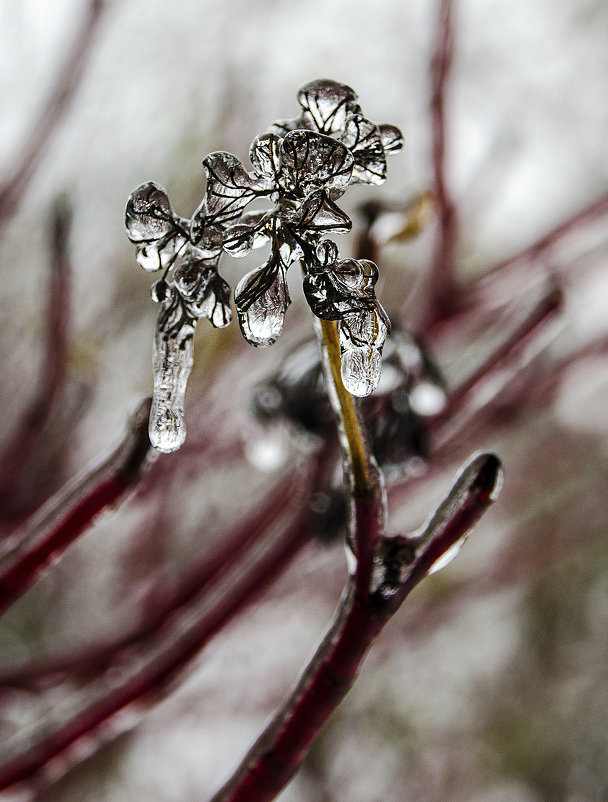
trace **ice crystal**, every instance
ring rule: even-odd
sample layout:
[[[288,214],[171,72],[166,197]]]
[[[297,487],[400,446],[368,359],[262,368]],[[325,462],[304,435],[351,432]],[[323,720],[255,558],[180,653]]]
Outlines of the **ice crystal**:
[[[329,80],[317,80],[303,87],[297,96],[302,110],[298,118],[274,123],[269,131],[254,138],[249,155],[252,168],[249,172],[235,155],[221,151],[209,154],[203,161],[207,182],[205,197],[190,221],[175,214],[164,189],[152,181],[138,187],[129,199],[126,214],[127,235],[135,245],[137,262],[147,271],[164,271],[152,290],[152,298],[161,305],[154,350],[154,402],[150,425],[151,442],[161,451],[174,451],[185,439],[183,404],[186,384],[192,365],[192,339],[198,319],[206,316],[216,328],[231,323],[230,289],[217,270],[222,252],[238,258],[267,243],[271,246],[267,260],[240,279],[233,296],[244,339],[258,348],[273,344],[281,333],[290,301],[285,273],[296,260],[302,263],[305,296],[313,313],[321,319],[338,321],[343,383],[348,391],[361,397],[372,393],[379,380],[382,348],[390,326],[387,315],[375,296],[378,267],[368,260],[340,259],[338,247],[330,236],[350,231],[351,219],[336,203],[351,183],[380,184],[386,179],[386,156],[402,148],[401,132],[393,125],[377,125],[364,117],[352,88]],[[258,199],[266,199],[272,207],[250,213],[245,207]]]

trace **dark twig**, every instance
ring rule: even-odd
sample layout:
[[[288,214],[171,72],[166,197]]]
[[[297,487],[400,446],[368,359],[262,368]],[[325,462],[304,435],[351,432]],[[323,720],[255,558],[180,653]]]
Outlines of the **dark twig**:
[[[166,620],[180,609],[185,607],[222,574],[247,553],[251,554],[265,535],[276,526],[288,510],[301,507],[304,495],[310,494],[311,478],[320,468],[321,454],[316,454],[313,460],[313,466],[308,465],[280,483],[258,508],[223,538],[220,547],[191,571],[176,591],[166,589],[161,602],[151,611],[137,631],[129,633],[114,641],[69,655],[20,668],[17,672],[3,673],[0,677],[0,686],[30,687],[50,676],[69,672],[71,676],[90,676],[112,665],[121,651],[135,647],[160,629]]]
[[[398,570],[398,584],[389,588],[381,578],[377,588],[370,587],[365,597],[358,593],[354,576],[348,583],[333,623],[297,686],[266,730],[256,742],[228,783],[212,798],[212,802],[269,802],[284,788],[301,764],[315,736],[343,699],[355,681],[362,659],[375,638],[406,597],[437,561],[464,537],[498,495],[502,474],[499,460],[493,454],[479,454],[463,469],[447,497],[418,536],[397,544],[404,559]],[[378,537],[377,519],[370,517],[355,521],[355,527],[374,529],[355,538],[373,540]],[[386,566],[379,562],[376,567],[394,572],[395,565]],[[391,538],[383,538],[383,546],[390,550]]]
[[[428,424],[433,428],[444,422],[460,409],[467,399],[478,387],[484,381],[498,368],[502,366],[506,360],[515,358],[527,344],[531,336],[536,336],[540,326],[552,319],[555,314],[561,310],[563,302],[563,293],[559,287],[555,286],[545,294],[532,310],[513,332],[491,353],[487,359],[464,380],[449,393],[448,402],[445,408]]]
[[[431,63],[431,97],[433,188],[437,212],[437,229],[434,250],[428,276],[424,277],[422,289],[423,303],[414,305],[422,311],[416,315],[412,324],[417,331],[423,331],[433,322],[452,312],[457,298],[457,283],[455,265],[455,255],[458,233],[457,209],[449,188],[446,172],[448,157],[446,150],[446,112],[447,90],[453,63],[454,51],[453,0],[441,0],[440,5],[435,45]]]
[[[474,282],[482,287],[510,268],[523,263],[537,260],[571,233],[580,227],[588,224],[608,214],[608,194],[604,194],[578,212],[551,229],[537,240],[517,253],[499,262],[487,270]]]
[[[80,83],[93,41],[98,22],[105,4],[105,0],[91,0],[66,62],[58,74],[55,85],[47,101],[23,146],[20,154],[13,160],[14,166],[0,186],[0,227],[7,222],[16,209],[48,145],[52,135],[73,97]]]
[[[210,589],[205,585],[201,593],[167,619],[163,627],[146,641],[140,644],[127,670],[118,672],[109,671],[87,686],[86,699],[70,699],[66,708],[55,710],[56,726],[47,721],[40,727],[40,738],[36,740],[35,732],[27,746],[18,743],[9,748],[9,758],[0,771],[0,790],[30,777],[86,733],[90,734],[119,711],[135,702],[155,701],[169,689],[169,684],[200,651],[205,644],[248,604],[255,600],[286,567],[308,541],[310,531],[297,512],[289,524],[275,531],[234,560],[229,573],[222,572]]]
[[[45,336],[45,350],[42,358],[39,390],[22,417],[0,460],[0,517],[10,517],[10,502],[16,487],[22,478],[22,471],[34,453],[44,430],[48,423],[65,380],[70,320],[71,266],[69,256],[69,238],[71,223],[71,212],[64,199],[60,199],[55,205],[51,219],[51,251],[50,274],[47,305],[47,322]]]
[[[51,559],[57,557],[84,531],[88,528],[102,511],[117,504],[134,485],[138,481],[144,461],[150,448],[147,430],[147,422],[151,401],[146,399],[131,419],[130,431],[119,447],[101,465],[81,479],[73,486],[63,491],[44,508],[41,519],[29,525],[24,532],[16,532],[9,540],[7,545],[15,544],[9,553],[4,556],[0,565],[0,614],[31,585],[35,578]]]

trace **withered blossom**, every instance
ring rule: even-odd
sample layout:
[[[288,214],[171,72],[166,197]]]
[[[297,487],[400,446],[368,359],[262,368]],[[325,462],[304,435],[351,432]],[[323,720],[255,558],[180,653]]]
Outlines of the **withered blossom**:
[[[247,171],[237,156],[221,151],[209,154],[203,161],[207,179],[206,196],[189,221],[175,214],[164,188],[150,181],[137,188],[129,199],[126,212],[127,234],[137,248],[137,262],[148,271],[165,271],[153,287],[152,296],[161,306],[154,346],[154,399],[149,426],[153,445],[162,452],[175,450],[185,441],[184,395],[193,360],[192,338],[198,320],[206,316],[216,328],[231,323],[230,289],[218,270],[221,254],[243,257],[254,248],[270,243],[268,259],[240,280],[233,295],[243,337],[254,346],[270,346],[279,337],[290,301],[285,274],[294,261],[302,264],[304,294],[315,317],[338,322],[342,377],[345,388],[354,395],[368,396],[379,381],[382,348],[391,325],[374,292],[379,270],[371,260],[341,259],[337,244],[329,237],[350,231],[353,222],[335,203],[352,183],[378,185],[386,179],[386,156],[402,148],[402,133],[393,125],[376,125],[363,115],[352,88],[329,80],[318,80],[304,86],[297,95],[303,112],[298,118],[274,123],[270,131],[255,138],[250,149],[251,171]],[[245,211],[250,202],[266,198],[274,205],[268,210]]]

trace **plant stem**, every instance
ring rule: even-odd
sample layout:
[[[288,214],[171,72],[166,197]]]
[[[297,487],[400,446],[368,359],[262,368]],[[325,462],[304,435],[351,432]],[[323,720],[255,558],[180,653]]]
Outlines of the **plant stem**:
[[[341,363],[339,342],[335,322],[322,320],[319,322],[323,344],[325,376],[329,394],[335,409],[345,449],[345,459],[352,472],[354,497],[362,497],[369,496],[375,485],[370,475],[369,458],[369,449],[366,432],[362,424],[352,396],[344,387],[341,376]]]
[[[404,600],[439,558],[464,537],[498,495],[502,474],[501,462],[492,454],[478,454],[463,468],[446,497],[419,536],[419,548],[400,586],[394,594],[386,596],[379,592],[369,592],[365,598],[357,592],[356,577],[350,577],[332,624],[293,692],[267,728],[253,746],[229,781],[212,798],[211,802],[270,802],[287,784],[299,768],[319,730],[336,709],[353,685],[363,658],[376,637]],[[363,528],[375,525],[369,520],[355,523]]]
[[[0,614],[30,586],[38,575],[52,559],[57,557],[81,534],[89,528],[97,516],[105,509],[118,503],[137,482],[150,447],[147,431],[147,422],[151,400],[147,398],[132,417],[130,430],[123,442],[104,463],[88,474],[73,487],[61,492],[59,498],[43,509],[44,515],[23,533],[18,532],[8,540],[7,545],[15,544],[0,562]]]

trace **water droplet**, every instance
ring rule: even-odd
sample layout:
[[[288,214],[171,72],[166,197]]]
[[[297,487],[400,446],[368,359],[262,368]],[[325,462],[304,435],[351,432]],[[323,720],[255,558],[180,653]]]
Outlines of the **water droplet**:
[[[237,287],[235,293],[235,300],[237,307],[240,325],[244,336],[249,343],[257,347],[264,347],[272,345],[280,336],[283,326],[286,309],[290,302],[283,270],[279,268],[273,282],[267,290],[261,293],[243,309],[239,302],[244,297],[256,286],[256,282],[268,267],[264,266],[242,278]]]
[[[184,442],[186,435],[186,428],[184,418],[184,400],[187,382],[193,363],[193,346],[192,341],[193,327],[186,324],[180,330],[177,337],[171,337],[161,331],[157,332],[154,343],[153,369],[154,373],[154,390],[149,429],[150,441],[157,450],[168,453],[177,450]]]
[[[381,362],[381,355],[379,350],[371,347],[362,347],[345,350],[342,355],[341,362],[341,369],[342,379],[345,389],[353,395],[363,397],[371,394],[376,387],[380,378]]]
[[[462,548],[467,537],[463,537],[455,543],[443,554],[435,561],[429,570],[428,574],[434,573],[442,569],[454,560]]]

